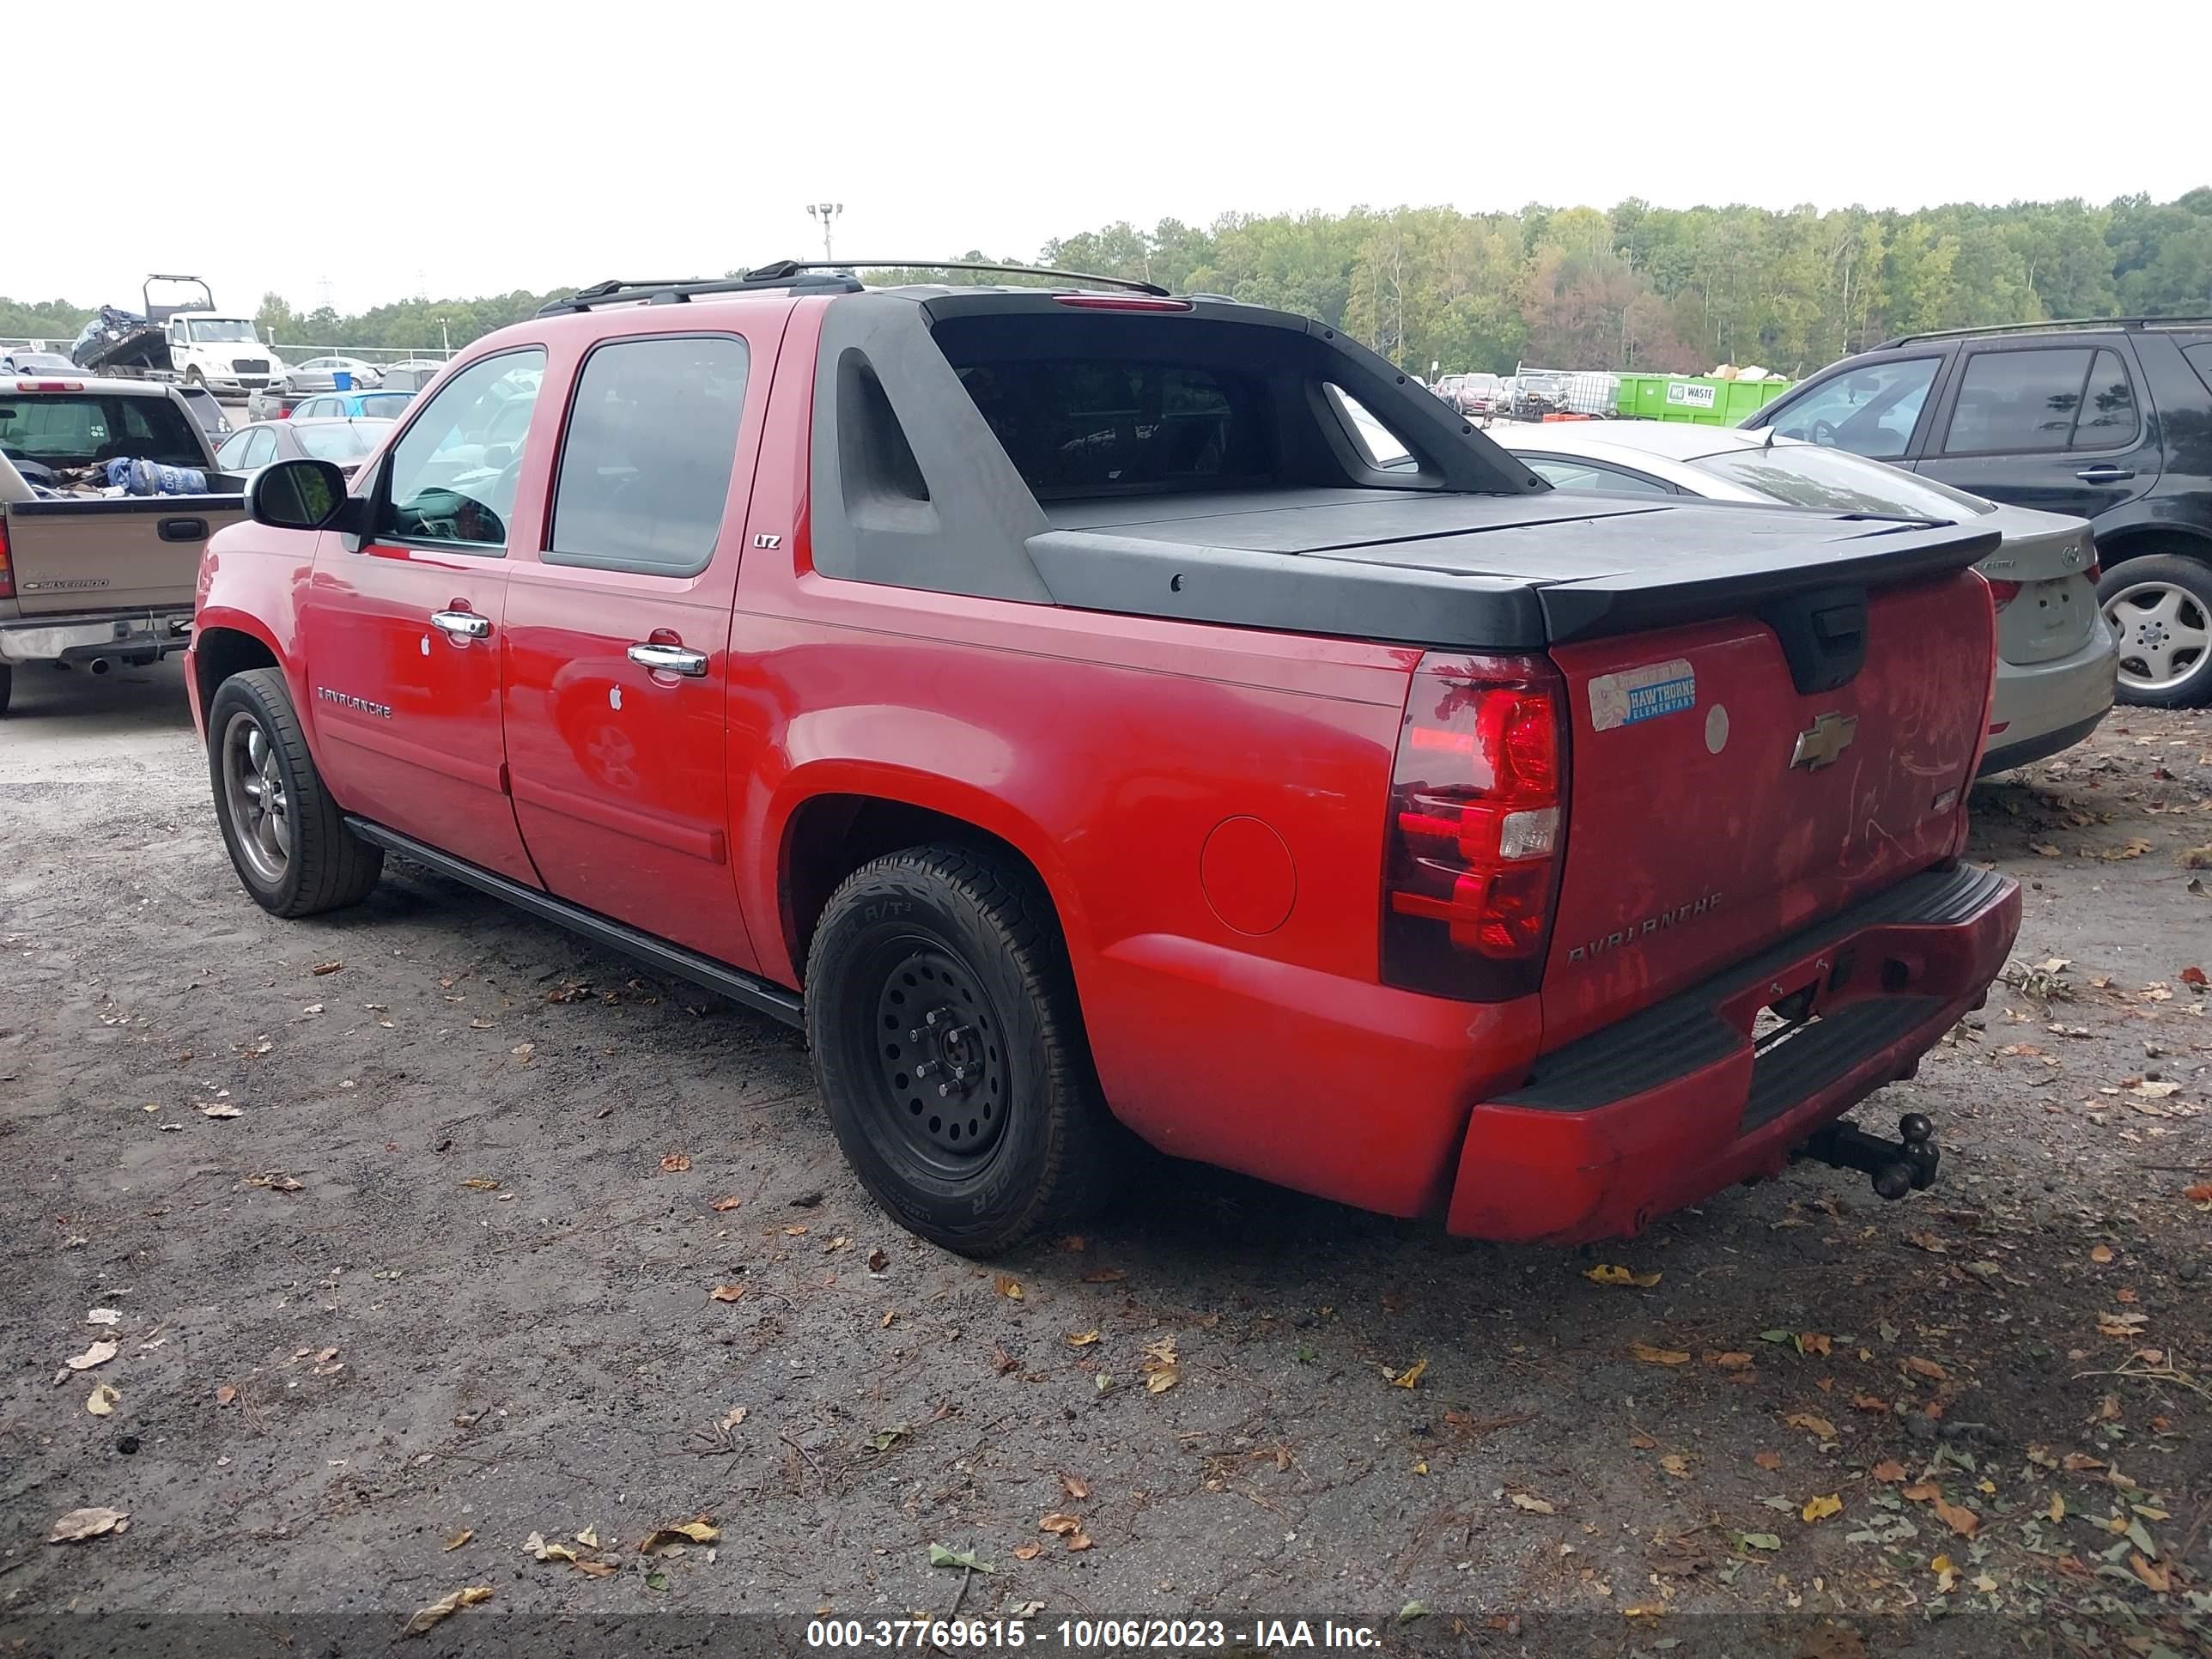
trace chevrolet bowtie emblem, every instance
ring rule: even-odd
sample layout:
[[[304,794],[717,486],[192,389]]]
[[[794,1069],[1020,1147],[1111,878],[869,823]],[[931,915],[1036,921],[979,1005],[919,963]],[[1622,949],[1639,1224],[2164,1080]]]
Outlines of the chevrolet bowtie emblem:
[[[1833,763],[1854,740],[1858,718],[1830,713],[1820,715],[1809,727],[1796,735],[1790,763],[1792,768],[1802,766],[1816,770]]]

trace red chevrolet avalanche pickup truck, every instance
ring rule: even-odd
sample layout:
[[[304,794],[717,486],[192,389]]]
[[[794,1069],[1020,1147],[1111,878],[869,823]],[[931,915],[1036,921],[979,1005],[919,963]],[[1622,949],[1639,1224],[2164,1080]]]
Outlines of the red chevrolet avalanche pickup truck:
[[[251,518],[206,548],[189,679],[223,835],[246,891],[284,917],[362,902],[392,853],[805,1029],[834,1128],[859,1177],[902,1224],[960,1252],[996,1253],[1095,1206],[1139,1140],[1327,1197],[1496,1239],[1575,1241],[1624,1233],[1808,1150],[1901,1192],[1933,1176],[1924,1121],[1893,1142],[1835,1122],[1981,1003],[2019,926],[2015,884],[1960,860],[1994,655],[1984,533],[1861,516],[1558,494],[1378,357],[1318,323],[1229,301],[1103,286],[866,289],[846,275],[786,264],[718,283],[600,285],[478,343],[428,388],[351,484],[311,460],[258,474]]]

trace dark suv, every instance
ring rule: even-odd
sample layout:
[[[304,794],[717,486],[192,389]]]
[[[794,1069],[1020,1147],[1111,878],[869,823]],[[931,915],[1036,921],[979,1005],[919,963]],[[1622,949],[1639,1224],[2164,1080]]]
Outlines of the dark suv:
[[[2100,599],[2120,641],[2119,690],[2123,702],[2165,707],[2195,706],[2212,698],[2212,317],[2049,323],[1911,335],[1830,366],[1742,422],[1890,462],[1988,498],[2091,519],[2100,563]]]

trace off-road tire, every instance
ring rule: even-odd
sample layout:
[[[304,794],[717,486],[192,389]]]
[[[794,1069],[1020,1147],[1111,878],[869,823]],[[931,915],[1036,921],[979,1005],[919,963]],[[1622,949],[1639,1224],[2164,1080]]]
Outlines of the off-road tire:
[[[319,776],[280,670],[258,667],[224,679],[210,701],[207,719],[210,772],[218,822],[235,869],[251,897],[273,915],[297,918],[355,905],[365,898],[380,878],[384,849],[356,837],[345,826],[340,809]],[[274,877],[245,845],[252,829],[238,817],[236,796],[227,782],[225,750],[243,720],[258,726],[281,782],[289,840],[289,849]]]
[[[1092,1065],[1063,938],[1048,893],[1028,867],[989,848],[933,844],[893,853],[861,867],[833,894],[813,935],[806,969],[806,1025],[818,1083],[841,1147],[865,1187],[903,1227],[950,1250],[975,1258],[1000,1255],[1040,1234],[1067,1227],[1104,1205],[1115,1188],[1130,1143],[1106,1109]],[[949,1055],[975,1066],[964,1082],[952,1081]],[[933,1056],[940,1063],[934,1075],[915,1075]]]

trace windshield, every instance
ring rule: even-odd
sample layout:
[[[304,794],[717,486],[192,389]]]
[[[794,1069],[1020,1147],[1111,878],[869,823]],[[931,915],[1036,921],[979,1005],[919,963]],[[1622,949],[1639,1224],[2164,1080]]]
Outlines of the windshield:
[[[371,453],[388,428],[388,422],[357,423],[349,421],[326,424],[306,423],[295,425],[294,431],[301,450],[311,457],[338,463],[356,459]]]
[[[1694,468],[1789,504],[1838,511],[1949,521],[1993,512],[1995,504],[1929,479],[1844,451],[1814,445],[1792,445],[1732,450],[1691,460]]]
[[[167,398],[82,394],[22,396],[0,394],[0,450],[12,461],[31,460],[52,468],[76,467],[119,458],[141,459],[176,467],[204,468],[207,457],[191,418],[180,405]]]
[[[252,323],[242,319],[191,319],[187,323],[190,341],[198,343],[259,343]]]

